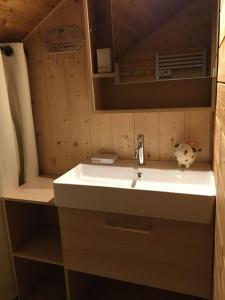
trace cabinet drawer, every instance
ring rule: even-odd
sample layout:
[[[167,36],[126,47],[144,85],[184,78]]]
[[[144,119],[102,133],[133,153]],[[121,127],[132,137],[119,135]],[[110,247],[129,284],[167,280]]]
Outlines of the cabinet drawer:
[[[65,208],[60,208],[60,217],[64,259],[66,268],[74,270],[122,280],[168,290],[209,298],[211,286],[212,248],[213,228],[209,225],[146,218],[133,216],[109,214],[100,212],[83,211]]]

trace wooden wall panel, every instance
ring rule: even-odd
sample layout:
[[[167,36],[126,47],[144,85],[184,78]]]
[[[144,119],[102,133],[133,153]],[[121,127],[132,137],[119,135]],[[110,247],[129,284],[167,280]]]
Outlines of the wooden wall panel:
[[[135,126],[135,138],[136,138],[138,134],[144,134],[145,155],[147,160],[158,160],[159,158],[159,138],[158,140],[159,134],[159,114],[157,113],[136,113],[134,114]]]
[[[34,118],[38,149],[40,169],[41,173],[58,175],[69,169],[82,160],[94,153],[111,152],[117,152],[121,158],[133,158],[134,156],[137,134],[141,133],[145,135],[146,160],[174,160],[173,151],[173,145],[178,141],[182,142],[187,139],[193,140],[204,149],[198,161],[210,161],[210,150],[209,139],[212,117],[208,111],[202,110],[191,112],[176,112],[170,111],[166,112],[106,113],[93,113],[91,99],[88,92],[89,86],[86,58],[86,44],[77,53],[49,55],[42,45],[43,34],[48,29],[68,25],[76,25],[84,30],[84,23],[82,11],[82,0],[67,0],[65,4],[40,27],[39,31],[34,34],[27,40],[25,45],[28,51],[28,64],[30,76]]]
[[[53,138],[53,123],[51,119],[50,113],[50,109],[48,99],[48,94],[46,82],[45,69],[45,65],[43,59],[43,54],[42,47],[40,47],[40,35],[41,34],[37,33],[31,37],[29,41],[29,56],[28,56],[30,84],[32,100],[33,112],[35,127],[36,135],[36,139],[39,161],[39,166],[42,171],[42,173],[53,174],[56,172],[56,161],[55,144]]]
[[[197,143],[196,146],[202,148],[202,150],[198,155],[199,159],[203,161],[207,160],[209,155],[209,151],[211,140],[211,134],[210,136],[211,128],[211,123],[210,121],[213,117],[211,112],[205,111],[206,112],[201,112],[201,114],[198,113],[200,112],[186,112],[185,115],[185,140],[188,141],[193,141]]]
[[[221,127],[218,119],[216,116],[215,120],[214,137],[214,159],[215,161],[219,166],[220,162],[220,153],[221,137]]]
[[[133,114],[126,114],[126,115],[125,119],[123,113],[118,114],[116,113],[112,115],[112,128],[113,144],[113,148],[114,152],[118,154],[120,157],[127,158],[134,158],[135,154],[134,129],[134,121]]]
[[[180,141],[184,141],[185,137],[185,130],[184,126],[185,122],[185,113],[183,112],[174,112],[169,114],[166,112],[161,112],[163,113],[159,113],[159,156],[160,160],[174,160],[174,151],[173,147],[176,143]]]
[[[112,151],[113,147],[113,138],[111,133],[112,131],[112,118],[111,114],[93,114],[92,117],[92,137],[93,153],[109,153]]]
[[[222,5],[221,11],[220,26],[220,31],[219,40],[219,44],[221,44],[225,36],[225,5]]]
[[[217,106],[216,113],[220,122],[220,124],[224,132],[225,132],[225,84],[221,83],[218,83],[217,88]]]
[[[68,119],[69,110],[68,99],[65,94],[66,89],[61,87],[66,87],[66,82],[62,71],[63,67],[63,58],[60,56],[52,55],[50,59],[46,54],[44,57],[44,63],[46,67],[46,80],[48,96],[48,101],[50,109],[50,116],[52,123],[52,128],[56,127],[55,128],[52,133],[55,147],[55,153],[58,159],[56,160],[57,174],[60,169],[62,160],[67,170],[72,162],[72,150],[71,146],[70,123],[71,120]]]
[[[216,222],[218,229],[221,233],[221,243],[219,244],[225,245],[225,41],[224,37],[225,33],[225,8],[224,1],[221,0],[220,25],[220,35],[218,76],[217,92],[216,115],[214,129],[214,173],[216,185],[217,195],[217,201]],[[215,246],[214,287],[214,295],[213,300],[221,299],[225,299],[225,290],[223,289],[224,283],[222,279],[221,275],[224,269],[225,259],[224,253],[222,250],[221,258],[219,264],[219,269],[217,265],[219,263],[216,259],[217,254],[220,250],[220,246],[216,239]]]
[[[13,0],[9,1],[0,1],[0,40],[6,42],[12,42],[21,41],[24,36],[31,30],[33,29],[36,24],[40,22],[53,8],[59,4],[61,0],[47,0],[24,1]]]
[[[219,59],[218,64],[219,62],[218,69],[218,81],[221,82],[225,82],[225,43],[224,40],[220,47],[219,52]]]

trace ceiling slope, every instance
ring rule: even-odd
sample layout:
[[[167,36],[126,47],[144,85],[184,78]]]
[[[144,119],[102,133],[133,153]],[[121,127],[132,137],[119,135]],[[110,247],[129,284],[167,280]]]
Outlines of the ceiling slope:
[[[0,0],[0,42],[17,42],[21,41],[47,14],[51,12],[52,9],[62,1],[60,0]]]

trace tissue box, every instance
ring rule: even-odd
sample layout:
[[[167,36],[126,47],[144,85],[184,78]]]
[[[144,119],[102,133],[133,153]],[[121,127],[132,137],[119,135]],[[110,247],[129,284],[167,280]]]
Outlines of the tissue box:
[[[91,158],[91,162],[97,164],[114,164],[117,159],[117,155],[115,154],[98,154],[92,157]]]
[[[102,49],[97,49],[97,57],[98,73],[108,73],[112,72],[112,58],[111,49],[109,48],[104,48]]]

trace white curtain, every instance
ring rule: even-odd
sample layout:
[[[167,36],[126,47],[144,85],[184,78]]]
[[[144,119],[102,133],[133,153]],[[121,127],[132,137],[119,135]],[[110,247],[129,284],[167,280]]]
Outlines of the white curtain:
[[[38,164],[32,114],[28,75],[25,55],[22,43],[14,43],[12,44],[6,44],[13,48],[13,55],[8,57],[1,52],[0,55],[0,196],[6,192],[29,180],[38,175]],[[6,234],[1,203],[0,208],[0,299],[11,300],[15,297],[15,292],[10,259]]]

